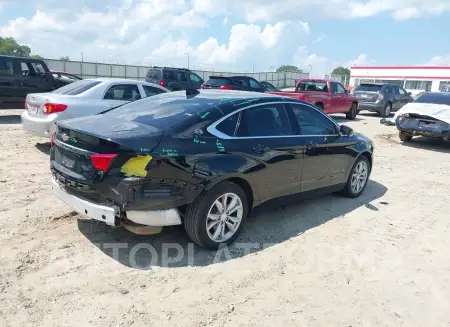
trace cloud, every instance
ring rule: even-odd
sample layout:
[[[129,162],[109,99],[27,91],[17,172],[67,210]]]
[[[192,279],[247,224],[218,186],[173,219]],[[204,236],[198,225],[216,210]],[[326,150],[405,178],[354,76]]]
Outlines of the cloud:
[[[331,67],[332,63],[326,57],[315,54],[311,54],[306,46],[301,46],[297,48],[293,58],[294,65],[302,69],[303,72],[310,72],[312,77],[318,77],[323,78],[325,74],[329,74],[332,68]]]
[[[426,63],[423,65],[436,66],[450,66],[450,55],[446,55],[442,56],[435,56],[433,57]]]
[[[223,24],[225,27],[228,23],[228,17],[225,16],[223,20]]]
[[[356,59],[349,61],[345,64],[344,65],[345,67],[360,66],[364,66],[373,65],[375,62],[375,60],[370,60],[367,54],[360,54]]]

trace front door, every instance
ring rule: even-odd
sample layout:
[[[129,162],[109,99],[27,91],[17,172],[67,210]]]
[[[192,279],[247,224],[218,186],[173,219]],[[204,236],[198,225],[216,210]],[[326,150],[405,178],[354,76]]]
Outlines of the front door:
[[[346,111],[346,106],[349,99],[344,87],[339,83],[335,82],[330,82],[331,90],[331,108],[329,108],[329,112],[332,113],[340,113]]]
[[[301,180],[301,188],[302,192],[309,191],[346,182],[346,172],[348,165],[352,159],[350,151],[345,148],[350,145],[345,139],[340,136],[337,126],[324,114],[311,106],[302,104],[290,104],[299,125],[300,140],[305,147],[305,154],[303,164],[303,170]]]
[[[21,58],[16,61],[17,65],[16,66],[19,72],[19,77],[22,95],[24,99],[28,93],[43,93],[52,91],[54,88],[53,77],[46,67],[39,61],[28,59],[23,59]]]

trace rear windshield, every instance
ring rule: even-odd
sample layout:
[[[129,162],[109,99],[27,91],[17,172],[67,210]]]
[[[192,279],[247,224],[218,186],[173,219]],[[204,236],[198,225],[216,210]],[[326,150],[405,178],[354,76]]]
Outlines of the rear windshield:
[[[205,107],[213,107],[217,104],[217,100],[205,98],[194,98],[188,99],[184,96],[174,93],[165,93],[135,101],[105,112],[103,115],[127,121],[131,121],[150,126],[163,130],[185,122],[187,119],[200,117],[197,113],[202,112]],[[206,124],[208,119],[204,119]]]
[[[297,90],[304,91],[315,91],[328,92],[327,82],[311,81],[305,81],[300,83],[299,83],[297,87]]]
[[[424,93],[415,100],[414,102],[419,103],[426,103],[437,104],[450,105],[450,93]]]
[[[160,70],[158,69],[149,69],[147,73],[146,77],[150,79],[161,79]]]
[[[362,91],[375,92],[379,92],[383,86],[384,85],[372,84],[362,84],[358,86],[353,90],[356,91]]]
[[[81,94],[84,92],[101,83],[101,81],[85,80],[80,80],[78,81],[77,81],[52,91],[52,93],[71,95],[76,95]]]
[[[233,81],[227,78],[210,78],[205,84],[213,86],[220,86],[231,85]]]

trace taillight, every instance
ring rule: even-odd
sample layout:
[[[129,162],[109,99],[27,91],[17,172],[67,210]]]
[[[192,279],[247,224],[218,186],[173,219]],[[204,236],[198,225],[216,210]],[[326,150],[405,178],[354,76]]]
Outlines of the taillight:
[[[379,94],[378,96],[378,100],[383,100],[384,96],[383,94]]]
[[[42,110],[44,114],[50,114],[64,111],[67,107],[67,105],[63,104],[48,103],[44,104],[44,105]]]
[[[201,86],[200,84],[200,89],[204,89],[205,88],[203,84]]]
[[[28,106],[26,100],[24,104],[26,110],[28,110]]]
[[[107,171],[110,165],[113,160],[117,155],[118,154],[95,154],[90,156],[90,158],[93,165],[96,169],[105,172]]]
[[[230,85],[223,85],[219,87],[219,89],[230,90],[231,90],[234,88]]]
[[[160,80],[159,85],[160,83],[160,86],[164,87],[165,85],[165,81],[164,80]]]
[[[52,148],[54,144],[54,137],[55,139],[54,133],[51,137],[50,143],[51,145]]]

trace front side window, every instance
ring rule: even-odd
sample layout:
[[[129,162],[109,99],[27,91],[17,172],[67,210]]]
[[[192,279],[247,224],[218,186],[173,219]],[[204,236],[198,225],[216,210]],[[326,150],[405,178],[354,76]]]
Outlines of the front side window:
[[[334,135],[338,134],[336,127],[329,119],[322,114],[316,110],[306,105],[300,104],[290,104],[291,107],[299,125],[300,132],[299,133],[300,135],[311,136],[316,135],[320,136],[327,135]]]
[[[333,82],[329,84],[331,84],[332,92],[334,94],[341,94],[345,93],[345,88],[339,83]]]
[[[200,83],[202,82],[202,80],[198,75],[191,73],[189,74],[190,80],[191,82]]]
[[[261,87],[261,86],[257,81],[253,79],[249,79],[250,86],[251,88],[260,89]]]
[[[292,135],[292,131],[286,111],[283,104],[265,104],[258,106],[243,110],[242,113],[236,136],[241,137],[258,137],[277,136]]]
[[[143,88],[146,96],[148,97],[163,93],[165,93],[165,91],[161,89],[154,87],[153,87],[146,85],[142,85]]]
[[[115,85],[111,86],[105,94],[104,99],[107,100],[115,100],[130,101],[134,101],[140,99],[140,93],[138,88],[137,85],[133,84],[122,84],[118,85]]]

